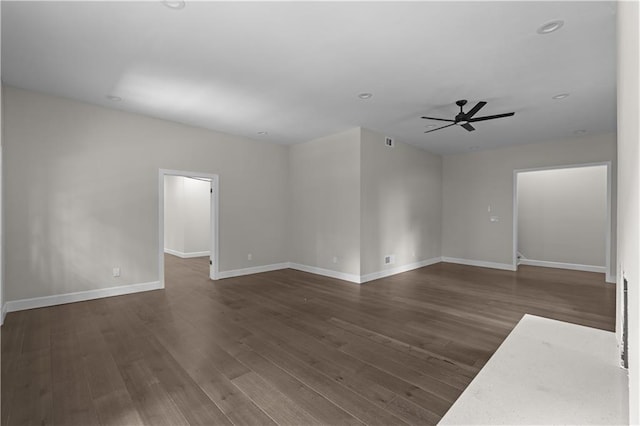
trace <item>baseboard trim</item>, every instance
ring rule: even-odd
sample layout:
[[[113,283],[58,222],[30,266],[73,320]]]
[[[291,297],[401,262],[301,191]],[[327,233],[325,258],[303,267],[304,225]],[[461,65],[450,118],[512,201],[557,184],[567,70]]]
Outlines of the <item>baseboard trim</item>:
[[[522,258],[520,261],[520,265],[536,266],[541,267],[563,269],[583,271],[589,272],[606,273],[606,267],[600,266],[567,263],[546,261],[535,260]]]
[[[305,272],[307,272],[332,278],[334,278],[359,284],[361,283],[361,277],[358,275],[345,273],[327,269],[300,264],[294,263],[289,263],[289,268]]]
[[[438,263],[442,261],[442,257],[435,257],[428,259],[424,260],[381,271],[363,275],[360,278],[360,283],[363,283],[387,277],[412,270],[431,265]]]
[[[57,305],[122,295],[130,294],[147,291],[162,289],[163,287],[159,281],[128,285],[92,290],[84,291],[55,295],[10,301],[6,302],[3,312],[11,312]]]
[[[0,326],[3,325],[7,312],[7,305],[5,302],[2,306],[0,321]]]
[[[615,275],[611,275],[607,273],[606,275],[605,282],[615,284],[616,282],[616,277]]]
[[[260,273],[267,272],[289,268],[289,262],[283,262],[285,263],[272,264],[252,267],[232,270],[226,271],[221,271],[217,274],[219,279],[229,278]]]
[[[186,258],[201,257],[210,256],[210,251],[194,252],[185,253],[170,249],[166,248],[165,247],[164,252],[181,258]]]
[[[447,257],[442,257],[442,262],[459,264],[471,266],[483,267],[502,270],[515,271],[516,269],[513,265],[493,262],[466,259]]]

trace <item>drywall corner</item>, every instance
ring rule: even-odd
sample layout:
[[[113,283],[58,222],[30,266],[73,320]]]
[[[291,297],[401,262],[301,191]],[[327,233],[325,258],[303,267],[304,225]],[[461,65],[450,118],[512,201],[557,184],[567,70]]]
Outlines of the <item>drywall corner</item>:
[[[369,129],[362,128],[361,133],[361,226],[361,276],[378,276],[385,271],[400,270],[404,267],[416,264],[425,259],[439,258],[441,254],[442,174],[442,157],[395,139],[392,144],[388,144],[388,136]]]
[[[290,229],[290,262],[292,263],[353,276],[360,276],[360,128],[354,128],[347,131],[291,146],[289,152],[291,212]]]

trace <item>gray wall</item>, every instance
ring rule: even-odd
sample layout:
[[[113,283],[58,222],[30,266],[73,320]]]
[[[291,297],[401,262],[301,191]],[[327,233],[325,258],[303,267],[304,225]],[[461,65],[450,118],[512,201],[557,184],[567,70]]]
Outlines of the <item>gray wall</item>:
[[[211,232],[210,219],[210,207],[211,201],[210,194],[211,182],[180,176],[165,176],[164,207],[165,211],[164,222],[164,248],[185,255],[209,252]]]
[[[606,265],[607,206],[607,166],[594,166],[524,172],[517,175],[518,195],[518,250],[526,259],[603,267]]]
[[[344,132],[290,147],[291,208],[291,262],[357,276],[376,273],[440,256],[441,244],[441,157],[398,141],[392,149],[385,146],[385,135],[366,129],[355,128]],[[394,255],[395,263],[385,265],[383,259],[387,255]]]
[[[5,209],[6,301],[154,281],[158,281],[158,170],[162,168],[220,174],[220,271],[287,262],[286,229],[288,169],[288,150],[286,146],[268,144],[128,113],[124,113],[70,100],[8,87],[3,92],[5,106],[4,149]],[[121,277],[116,279],[111,276],[114,265],[121,268]],[[253,261],[246,260],[249,252],[253,253]]]
[[[3,201],[4,197],[3,192],[3,165],[2,167],[3,159],[3,136],[4,132],[3,127],[4,127],[3,120],[4,115],[2,110],[3,98],[2,76],[1,71],[2,68],[1,63],[1,35],[2,33],[0,24],[0,310],[4,308],[5,293],[4,264],[4,230]],[[0,326],[4,320],[4,315],[0,312]],[[0,0],[0,23],[2,21],[1,17],[2,3]]]
[[[358,127],[347,131],[290,147],[291,222],[290,261],[298,264],[356,275],[360,275],[360,131]],[[333,262],[335,256],[338,262]]]
[[[385,145],[385,135],[366,129],[361,130],[361,273],[365,275],[441,256],[442,168],[442,161],[441,157],[396,140],[393,149]],[[385,255],[395,255],[395,263],[390,265],[383,264]]]
[[[519,169],[570,165],[609,161],[613,162],[613,176],[615,176],[616,138],[615,134],[608,134],[491,150],[444,156],[443,161],[443,216],[442,227],[443,237],[442,256],[479,261],[491,262],[511,266],[513,253],[513,224],[514,170]],[[490,222],[490,216],[498,216],[499,222]],[[611,201],[614,207],[616,202],[615,193]],[[612,249],[612,265],[615,265],[614,254]],[[493,211],[488,212],[489,205]],[[614,239],[611,247],[615,247]]]

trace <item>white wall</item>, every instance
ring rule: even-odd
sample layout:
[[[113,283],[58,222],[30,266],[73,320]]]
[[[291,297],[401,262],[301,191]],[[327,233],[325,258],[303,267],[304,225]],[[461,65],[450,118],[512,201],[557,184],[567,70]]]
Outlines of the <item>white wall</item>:
[[[385,145],[385,135],[366,129],[361,129],[361,274],[366,275],[434,258],[439,258],[441,254],[442,172],[442,162],[441,157],[396,140],[393,149]],[[385,265],[383,258],[388,255],[395,255],[395,264]]]
[[[185,253],[184,212],[183,208],[184,206],[183,200],[184,196],[183,185],[184,181],[182,176],[164,176],[164,247],[165,251],[173,251],[181,253]]]
[[[354,275],[360,275],[360,128],[355,128],[347,131],[290,147],[291,222],[290,247],[290,261],[302,265]],[[338,262],[333,262],[335,256]]]
[[[342,278],[354,280],[372,279],[366,275],[381,273],[426,260],[440,257],[441,241],[441,157],[398,141],[392,149],[385,146],[385,136],[367,129],[355,128],[344,132],[290,147],[291,213],[291,261],[296,264],[347,274]],[[388,255],[394,256],[394,264],[385,264],[383,258]]]
[[[606,266],[607,204],[607,170],[606,166],[572,168],[543,170],[517,173],[518,193],[518,250],[524,258],[533,260],[600,267]]]
[[[618,282],[621,283],[623,275],[628,280],[629,314],[629,418],[631,424],[640,424],[640,326],[639,322],[640,304],[640,250],[639,246],[640,234],[639,218],[640,214],[640,177],[638,168],[640,163],[640,130],[639,126],[640,108],[639,104],[640,92],[639,78],[640,72],[640,12],[638,2],[619,1],[618,6],[618,102],[617,106],[618,122],[618,197],[619,201],[618,216]],[[618,309],[617,331],[620,336],[621,316],[620,309]],[[622,301],[622,286],[618,285],[618,302]]]
[[[184,217],[185,253],[202,253],[210,251],[210,247],[211,229],[210,231],[211,182],[183,177],[183,189],[185,196],[184,203],[185,214]]]
[[[3,102],[2,85],[1,44],[2,46],[1,37],[2,32],[1,27],[1,17],[2,3],[0,0],[0,325],[2,325],[5,316],[4,293],[4,287],[5,283],[4,276],[4,235],[3,231],[4,227],[3,212],[3,143],[3,136],[4,132],[3,127],[3,113],[2,106]]]
[[[4,157],[5,200],[6,301],[132,284],[158,281],[158,169],[185,170],[220,175],[220,216],[219,221],[220,271],[287,262],[286,237],[288,148],[109,109],[71,100],[5,86],[5,122]],[[112,278],[113,266],[121,267],[121,278]],[[247,252],[253,253],[253,261],[247,261]]]
[[[165,212],[164,229],[165,251],[182,257],[205,256],[210,253],[210,194],[211,182],[180,176],[165,176],[164,208]]]
[[[443,234],[442,255],[446,257],[492,263],[507,268],[511,267],[513,260],[513,218],[514,170],[612,161],[615,177],[616,138],[614,134],[599,135],[498,149],[444,156],[443,161],[443,213],[442,230]],[[498,216],[499,222],[490,222],[490,216]],[[612,252],[612,264],[615,264],[615,254]],[[612,206],[617,202],[612,196]],[[490,205],[493,212],[487,212]],[[611,187],[615,188],[615,181]],[[615,248],[615,239],[612,244]]]

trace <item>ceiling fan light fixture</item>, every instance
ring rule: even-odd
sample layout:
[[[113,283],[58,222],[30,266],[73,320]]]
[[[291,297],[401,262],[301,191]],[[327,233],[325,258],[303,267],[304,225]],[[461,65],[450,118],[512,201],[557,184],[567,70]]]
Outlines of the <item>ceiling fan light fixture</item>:
[[[500,114],[488,115],[477,117],[476,113],[482,109],[487,103],[486,101],[480,101],[473,107],[466,112],[464,112],[463,107],[467,104],[467,100],[456,100],[456,105],[460,107],[460,111],[453,119],[436,117],[424,116],[421,117],[422,119],[433,120],[444,122],[448,122],[449,124],[426,131],[423,133],[429,133],[457,125],[470,132],[471,132],[476,130],[472,123],[480,122],[514,116],[515,112],[504,113]]]
[[[562,20],[553,20],[542,25],[537,29],[537,33],[541,35],[544,35],[549,34],[558,30],[564,25],[564,21]]]
[[[569,95],[569,93],[561,93],[552,97],[552,99],[557,100],[559,100],[567,98]]]
[[[373,97],[373,94],[371,93],[361,93],[357,95],[359,98],[365,100],[369,99]]]
[[[185,1],[183,0],[163,0],[163,4],[167,7],[174,10],[178,10],[183,9],[186,5]]]

